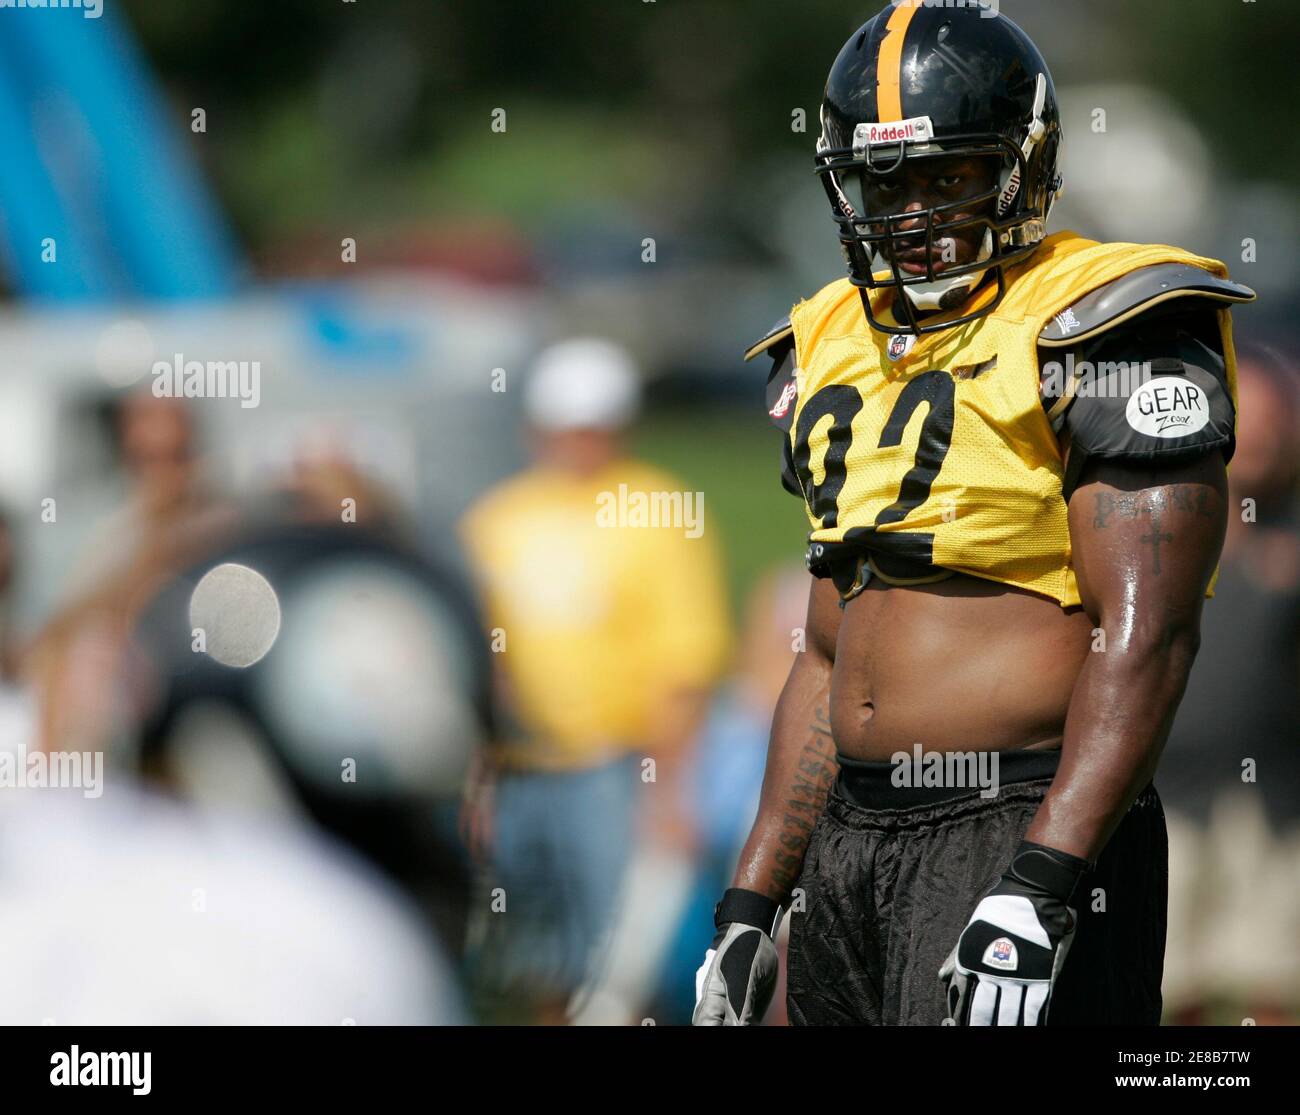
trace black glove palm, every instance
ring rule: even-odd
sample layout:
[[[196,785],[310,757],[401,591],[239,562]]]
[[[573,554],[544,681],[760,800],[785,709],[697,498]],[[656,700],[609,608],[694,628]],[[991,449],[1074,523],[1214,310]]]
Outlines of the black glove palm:
[[[774,992],[778,968],[778,959],[774,939],[782,911],[778,903],[754,892],[732,887],[715,908],[716,935],[696,976],[697,1001],[691,1024],[697,1026],[753,1025],[761,1021]]]

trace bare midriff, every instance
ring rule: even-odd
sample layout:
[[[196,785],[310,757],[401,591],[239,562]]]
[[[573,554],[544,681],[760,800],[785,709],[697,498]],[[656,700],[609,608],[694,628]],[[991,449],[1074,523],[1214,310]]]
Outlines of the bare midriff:
[[[1082,609],[1063,609],[1054,600],[993,582],[957,575],[936,583],[912,586],[889,585],[875,578],[845,606],[839,627],[831,689],[831,728],[838,753],[854,760],[883,761],[918,744],[926,751],[978,751],[1060,747],[1075,680],[1092,646],[1092,623]]]

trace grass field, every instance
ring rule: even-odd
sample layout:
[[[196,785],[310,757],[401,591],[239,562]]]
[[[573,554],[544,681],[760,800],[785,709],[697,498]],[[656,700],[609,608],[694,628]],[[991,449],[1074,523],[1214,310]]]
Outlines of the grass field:
[[[687,490],[704,492],[704,529],[719,532],[727,568],[733,614],[737,616],[756,577],[773,566],[802,562],[808,525],[800,501],[783,490],[780,481],[780,435],[763,418],[720,406],[652,411],[640,423],[632,446],[637,455],[676,474]]]

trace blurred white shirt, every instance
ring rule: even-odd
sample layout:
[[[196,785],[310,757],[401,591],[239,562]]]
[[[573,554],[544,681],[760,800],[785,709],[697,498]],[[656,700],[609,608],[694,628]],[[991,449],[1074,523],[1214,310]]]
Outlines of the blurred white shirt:
[[[0,939],[9,958],[0,1003],[0,1024],[113,1025],[153,1024],[329,1025],[456,1024],[467,1021],[449,964],[403,895],[354,854],[306,829],[189,808],[117,783],[98,800],[65,790],[8,790],[0,817]]]

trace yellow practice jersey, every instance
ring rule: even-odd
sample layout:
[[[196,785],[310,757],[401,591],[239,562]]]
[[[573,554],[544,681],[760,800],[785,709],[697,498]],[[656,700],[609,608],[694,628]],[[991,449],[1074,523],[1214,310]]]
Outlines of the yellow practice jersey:
[[[894,583],[918,582],[957,572],[1016,586],[1072,606],[1081,603],[1071,560],[1060,446],[1041,401],[1037,342],[1044,327],[1084,295],[1136,269],[1163,263],[1185,263],[1226,278],[1225,264],[1169,246],[1093,242],[1068,231],[1049,237],[1029,260],[1006,270],[1006,294],[992,312],[955,328],[913,338],[882,333],[867,326],[859,290],[844,279],[832,283],[791,311],[797,393],[790,430],[792,460],[803,491],[811,528],[810,551],[862,547],[870,570]],[[1235,364],[1227,308],[1218,313],[1230,391],[1235,405]],[[873,313],[890,325],[891,289],[871,293]],[[994,298],[996,284],[991,283],[948,317],[956,317]]]
[[[541,467],[526,470],[490,491],[470,508],[461,533],[481,587],[507,702],[526,739],[506,749],[514,766],[550,769],[579,768],[645,743],[664,697],[675,689],[709,687],[720,677],[730,645],[729,615],[718,550],[705,507],[677,479],[643,463],[624,459],[588,477]]]

